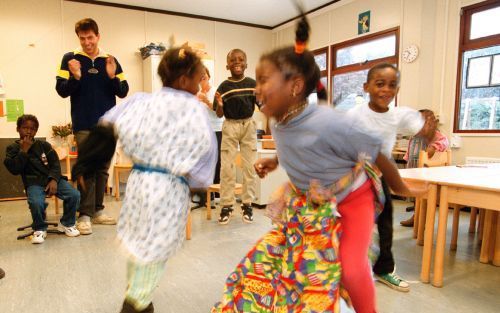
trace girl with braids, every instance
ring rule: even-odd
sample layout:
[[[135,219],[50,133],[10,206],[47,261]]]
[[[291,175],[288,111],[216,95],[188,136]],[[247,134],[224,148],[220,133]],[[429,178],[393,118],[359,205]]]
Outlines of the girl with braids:
[[[113,154],[115,135],[119,138],[125,153],[130,156],[134,163],[133,169],[127,183],[127,188],[117,228],[118,235],[130,256],[127,267],[127,277],[128,283],[122,313],[135,312],[153,312],[152,294],[160,280],[168,258],[172,256],[183,241],[190,199],[189,195],[190,189],[205,188],[212,183],[217,156],[217,147],[215,137],[210,126],[206,110],[196,97],[205,70],[198,56],[188,48],[175,48],[166,52],[159,65],[158,72],[164,87],[160,90],[151,94],[141,93],[136,94],[122,104],[107,112],[101,120],[99,125],[90,135],[88,140],[79,148],[86,151],[85,158],[79,159],[73,170],[73,175],[79,182],[97,168],[99,163],[110,161]]]
[[[312,53],[304,47],[310,34],[307,21],[304,16],[299,23],[296,33],[296,47],[286,47],[261,56],[256,72],[257,83],[256,95],[262,106],[260,111],[277,121],[272,130],[280,163],[287,173],[291,181],[277,191],[267,208],[267,214],[275,223],[275,228],[258,241],[227,279],[223,299],[213,308],[211,312],[339,312],[339,285],[343,285],[349,294],[356,313],[375,312],[375,292],[368,259],[368,253],[377,205],[383,198],[378,172],[368,161],[375,163],[396,193],[409,195],[424,191],[410,190],[402,181],[396,169],[389,160],[380,153],[381,141],[358,130],[354,121],[326,106],[306,102],[307,97],[316,88],[320,75]],[[256,173],[262,178],[278,167],[278,159],[259,159],[255,164]]]

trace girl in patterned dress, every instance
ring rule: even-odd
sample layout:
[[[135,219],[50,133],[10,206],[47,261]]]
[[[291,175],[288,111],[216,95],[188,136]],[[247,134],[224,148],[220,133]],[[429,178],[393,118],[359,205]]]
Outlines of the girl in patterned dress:
[[[359,130],[354,120],[327,106],[307,102],[307,98],[317,85],[320,75],[312,53],[304,48],[309,35],[309,26],[304,16],[297,27],[295,47],[282,48],[262,56],[256,71],[257,84],[256,91],[257,98],[263,106],[260,111],[277,121],[272,129],[280,164],[288,174],[291,182],[279,190],[267,207],[267,212],[277,226],[262,238],[247,254],[227,279],[222,301],[212,307],[212,312],[310,312],[339,312],[339,287],[341,283],[349,294],[355,311],[359,313],[375,312],[375,293],[368,256],[376,210],[376,203],[383,198],[378,172],[368,161],[374,162],[386,178],[392,189],[399,194],[410,194],[423,191],[411,190],[403,183],[396,169],[389,160],[380,153],[381,141]],[[278,167],[278,159],[259,159],[255,165],[256,172],[262,178]]]
[[[212,183],[217,155],[216,141],[210,126],[206,110],[196,97],[200,82],[204,74],[204,68],[198,56],[189,49],[177,48],[166,52],[159,65],[158,72],[164,87],[160,90],[151,94],[137,93],[121,105],[114,108],[105,114],[96,130],[92,133],[86,145],[78,148],[90,150],[93,155],[78,161],[74,168],[74,177],[84,176],[94,168],[96,163],[112,156],[112,153],[102,153],[101,145],[109,147],[109,142],[114,139],[110,132],[119,138],[124,151],[134,162],[133,169],[128,180],[126,193],[117,227],[118,236],[130,255],[127,267],[127,277],[128,283],[122,312],[153,312],[152,295],[163,273],[167,259],[172,256],[183,241],[190,199],[190,189],[205,188]]]

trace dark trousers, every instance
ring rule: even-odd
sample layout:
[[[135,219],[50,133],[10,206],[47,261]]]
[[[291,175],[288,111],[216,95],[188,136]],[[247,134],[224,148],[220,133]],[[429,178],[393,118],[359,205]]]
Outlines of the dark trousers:
[[[383,211],[378,217],[377,221],[377,225],[379,236],[380,253],[378,258],[373,267],[373,271],[378,275],[393,273],[395,264],[392,252],[393,230],[393,208],[390,189],[382,177],[382,185],[386,200]]]
[[[220,150],[221,152],[222,132],[220,131],[216,131],[215,134],[217,140],[218,152],[218,157],[216,165],[214,178],[213,183],[215,184],[219,184],[220,182],[221,157]],[[206,202],[206,193],[202,192],[199,192],[195,194],[200,198],[200,202],[197,204],[203,207]],[[211,198],[215,197],[213,196],[217,197],[220,195],[217,193],[213,193]]]
[[[61,224],[67,227],[75,225],[76,214],[80,201],[80,193],[74,188],[64,179],[60,179],[58,183],[56,196],[63,201],[63,215],[60,220]],[[46,202],[46,196],[45,187],[34,185],[28,187],[26,190],[28,202],[32,217],[33,222],[32,227],[34,231],[46,230],[45,220],[47,203]]]
[[[79,186],[80,194],[81,192],[80,214],[92,217],[99,211],[104,209],[104,205],[103,205],[105,190],[109,175],[108,172],[110,163],[106,163],[103,167],[98,169],[90,176],[85,179],[85,184],[86,190],[84,190]],[[88,131],[80,131],[75,134],[75,138],[78,146],[87,139],[90,132]]]

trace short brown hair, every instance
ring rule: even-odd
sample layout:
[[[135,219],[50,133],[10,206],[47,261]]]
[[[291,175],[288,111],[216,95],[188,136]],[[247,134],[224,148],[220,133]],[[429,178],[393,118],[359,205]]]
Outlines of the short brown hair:
[[[92,31],[97,35],[99,34],[99,31],[97,23],[93,19],[89,18],[86,18],[79,21],[75,24],[75,32],[78,36],[79,31],[87,31],[91,30]]]

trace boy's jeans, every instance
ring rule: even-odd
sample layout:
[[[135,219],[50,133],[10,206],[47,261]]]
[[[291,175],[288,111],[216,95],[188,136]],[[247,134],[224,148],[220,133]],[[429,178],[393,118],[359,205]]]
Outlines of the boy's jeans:
[[[80,192],[74,188],[64,179],[60,179],[59,183],[58,183],[56,196],[63,201],[63,209],[64,207],[63,215],[60,220],[61,224],[67,227],[74,226],[76,219],[76,212],[79,207],[80,199]],[[45,188],[37,185],[27,187],[28,202],[33,221],[32,227],[34,231],[46,230],[47,226],[45,224],[45,212],[46,206],[45,202],[46,198]]]

